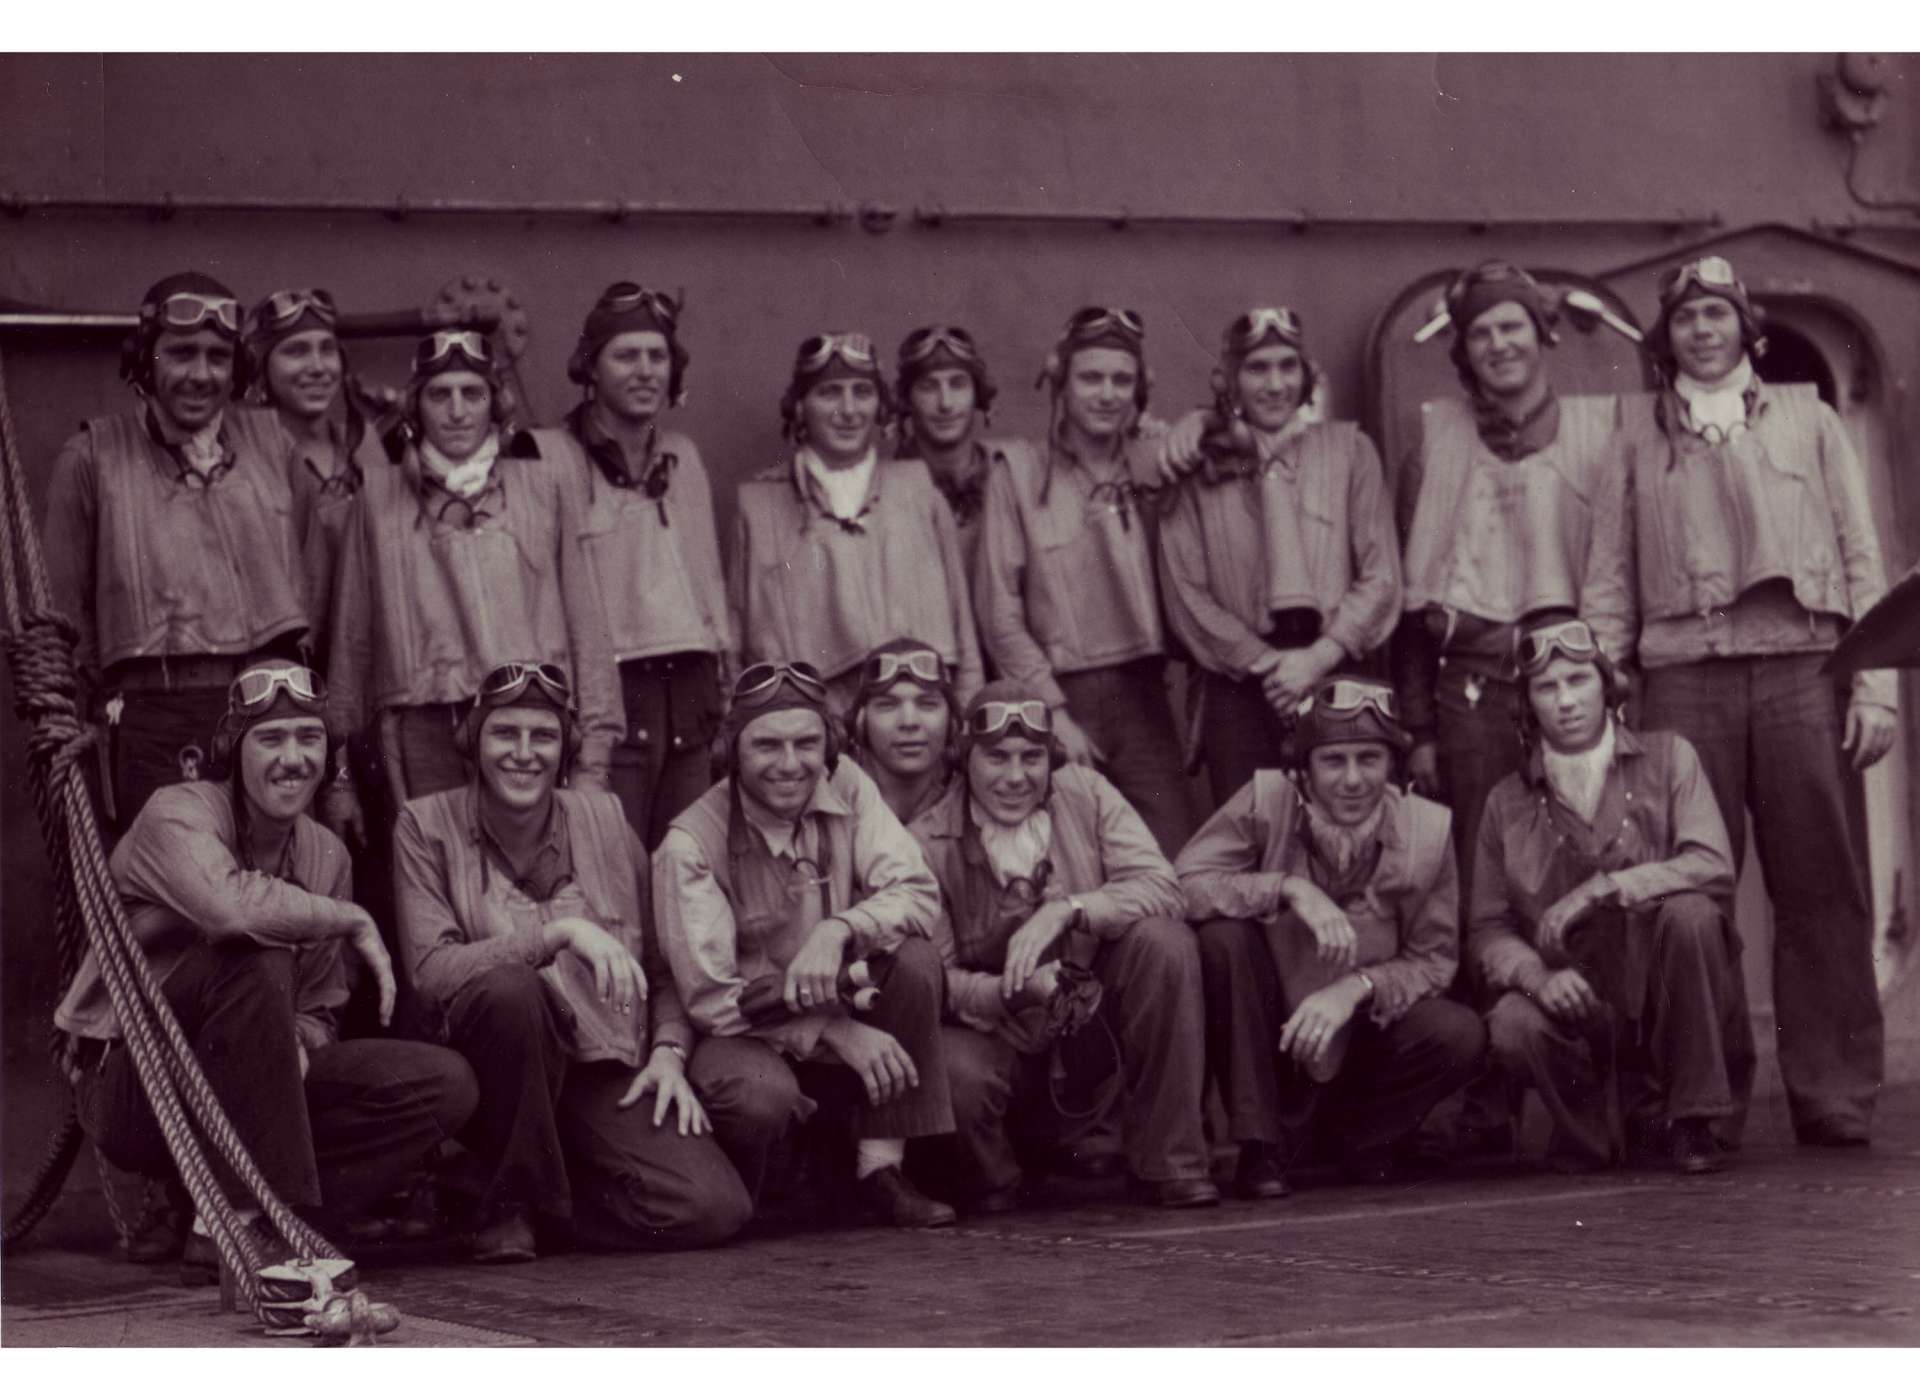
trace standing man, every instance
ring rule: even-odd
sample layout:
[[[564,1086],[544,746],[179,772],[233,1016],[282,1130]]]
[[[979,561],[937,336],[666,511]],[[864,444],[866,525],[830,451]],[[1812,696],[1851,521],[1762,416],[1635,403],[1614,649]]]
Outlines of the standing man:
[[[78,626],[83,702],[105,721],[103,800],[109,823],[124,830],[161,784],[198,778],[232,681],[250,658],[300,659],[310,621],[293,516],[294,450],[271,412],[233,404],[246,385],[239,302],[223,284],[201,273],[184,271],[150,287],[122,353],[121,372],[141,402],[134,411],[93,419],[64,445],[53,469],[45,536],[53,597]]]
[[[1201,668],[1200,742],[1216,802],[1249,783],[1256,768],[1279,766],[1288,722],[1312,688],[1335,668],[1355,666],[1386,642],[1400,616],[1399,553],[1378,455],[1368,437],[1353,423],[1324,423],[1316,407],[1321,376],[1306,356],[1302,323],[1289,307],[1264,307],[1245,312],[1227,327],[1215,379],[1217,436],[1199,441],[1206,415],[1193,415],[1170,434],[1169,453],[1181,450],[1183,434],[1195,438],[1179,465],[1202,468],[1179,488],[1161,529],[1159,561],[1169,623]]]
[[[981,432],[998,390],[970,333],[957,325],[931,325],[913,330],[899,346],[896,397],[902,411],[898,457],[921,459],[950,508],[971,580],[978,554],[987,475],[992,464],[1010,452],[1026,450],[1021,443],[983,438]]]
[[[748,665],[738,677],[720,738],[727,775],[674,821],[654,857],[654,900],[661,940],[694,1026],[703,1037],[691,1062],[691,1080],[714,1116],[716,1133],[756,1198],[774,1145],[805,1098],[848,1106],[856,1148],[856,1191],[865,1210],[890,1225],[925,1228],[952,1224],[953,1209],[916,1191],[902,1172],[907,1139],[951,1133],[954,1122],[939,1023],[943,973],[929,936],[939,911],[938,889],[914,841],[858,766],[842,760],[843,734],[821,675],[808,665],[779,662]],[[843,963],[885,955],[877,1006],[854,1012],[836,994]],[[779,1006],[763,1007],[745,993],[764,978],[780,989]]]
[[[1863,772],[1889,751],[1896,729],[1894,673],[1872,670],[1855,675],[1844,711],[1820,665],[1847,625],[1880,598],[1886,582],[1862,470],[1840,421],[1809,386],[1762,382],[1750,358],[1763,348],[1759,317],[1729,261],[1710,256],[1676,268],[1662,284],[1659,320],[1648,341],[1670,387],[1632,405],[1621,428],[1603,501],[1606,584],[1587,605],[1597,632],[1635,642],[1645,682],[1644,723],[1684,735],[1697,751],[1722,811],[1737,870],[1750,811],[1775,921],[1774,999],[1779,1021],[1779,1060],[1797,1136],[1808,1146],[1866,1145],[1883,1065],[1883,1025],[1872,963],[1871,905],[1850,823],[1847,766]]]
[[[1260,771],[1211,818],[1175,862],[1188,915],[1197,922],[1206,986],[1211,1059],[1220,1075],[1231,1135],[1241,1144],[1234,1189],[1251,1200],[1288,1195],[1287,1173],[1315,1134],[1343,1155],[1350,1176],[1381,1181],[1428,1111],[1479,1071],[1485,1032],[1475,1013],[1443,996],[1459,960],[1458,893],[1447,809],[1391,785],[1393,763],[1410,746],[1385,685],[1362,677],[1334,676],[1314,688],[1293,732],[1298,772]]]
[[[1042,453],[1010,452],[989,473],[985,525],[975,580],[987,650],[1002,675],[1039,691],[1053,712],[1053,724],[1070,760],[1099,766],[1146,822],[1165,853],[1178,850],[1192,829],[1186,782],[1166,686],[1166,653],[1153,560],[1158,508],[1150,494],[1159,480],[1157,461],[1136,435],[1148,397],[1142,319],[1133,311],[1094,306],[1072,315],[1040,375],[1052,396],[1052,425]]]
[[[700,454],[684,433],[660,428],[660,413],[683,402],[689,356],[676,333],[681,307],[672,296],[619,281],[606,289],[586,318],[567,370],[585,392],[563,427],[536,431],[542,457],[557,464],[581,525],[581,546],[606,623],[613,663],[618,666],[626,729],[611,758],[611,783],[634,828],[652,849],[664,836],[667,823],[709,786],[708,755],[722,709],[720,688],[733,648],[708,479]]]
[[[1617,407],[1611,397],[1561,397],[1552,388],[1543,350],[1556,343],[1557,308],[1528,272],[1498,260],[1464,272],[1449,286],[1444,303],[1454,334],[1450,355],[1468,397],[1424,403],[1419,453],[1403,473],[1399,495],[1405,540],[1404,613],[1395,638],[1395,683],[1414,744],[1408,770],[1416,788],[1442,796],[1453,810],[1455,842],[1463,862],[1469,859],[1482,806],[1494,784],[1519,768],[1522,756],[1512,718],[1519,695],[1510,668],[1518,625],[1576,615],[1592,576],[1593,508]]]
[[[341,1041],[336,1020],[350,988],[343,946],[353,951],[355,973],[372,979],[382,1025],[393,1015],[396,981],[374,920],[352,898],[349,858],[341,842],[306,814],[325,771],[329,742],[322,684],[306,666],[276,662],[249,666],[236,677],[212,743],[212,765],[221,780],[176,784],[156,791],[112,852],[111,871],[132,930],[210,1085],[264,1179],[287,1203],[329,1233],[361,1217],[422,1167],[429,1153],[462,1129],[477,1103],[474,1077],[461,1057],[438,1047],[386,1037]],[[54,1018],[76,1045],[79,1113],[88,1135],[115,1165],[164,1178],[174,1205],[148,1239],[147,1262],[181,1253],[188,1281],[211,1281],[218,1259],[202,1223],[186,1236],[187,1197],[139,1080],[96,960],[89,951]],[[242,1212],[258,1219],[260,1210],[242,1196]]]
[[[878,460],[880,430],[892,416],[891,392],[872,344],[863,333],[813,335],[801,343],[780,411],[794,446],[792,459],[740,484],[734,547],[728,562],[728,597],[745,664],[797,657],[826,677],[835,710],[844,713],[858,688],[860,661],[879,642],[902,633],[924,637],[936,645],[964,694],[977,688],[982,678],[979,648],[962,555],[950,511],[921,463]]]
[[[1498,999],[1487,1018],[1494,1058],[1510,1075],[1539,1092],[1556,1126],[1549,1160],[1569,1170],[1589,1169],[1663,1147],[1682,1173],[1712,1173],[1724,1163],[1713,1125],[1736,1114],[1750,1091],[1754,1060],[1736,936],[1724,914],[1735,880],[1724,824],[1699,759],[1686,739],[1673,733],[1634,733],[1611,716],[1623,697],[1615,669],[1585,621],[1537,625],[1520,636],[1519,668],[1526,694],[1520,716],[1527,766],[1496,785],[1478,835],[1469,949]]]
[[[1001,680],[984,687],[967,706],[950,781],[911,826],[940,882],[944,912],[936,935],[945,965],[949,1022],[943,1034],[958,1126],[958,1170],[976,1212],[1014,1208],[1023,1173],[1015,1142],[1037,1149],[1068,1147],[1099,1116],[1103,1085],[1116,1095],[1121,1143],[1137,1198],[1177,1209],[1217,1204],[1200,1118],[1204,1048],[1200,965],[1192,931],[1184,923],[1171,867],[1137,813],[1105,778],[1082,766],[1066,766],[1045,699],[1017,681]],[[1063,1105],[1062,1094],[1092,1099],[1084,1111]],[[1067,1038],[1108,1052],[1089,1056],[1064,1043]]]

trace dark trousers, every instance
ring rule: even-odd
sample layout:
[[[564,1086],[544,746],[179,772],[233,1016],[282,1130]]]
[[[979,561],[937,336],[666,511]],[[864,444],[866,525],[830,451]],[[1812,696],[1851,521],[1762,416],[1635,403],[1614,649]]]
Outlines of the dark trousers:
[[[114,831],[124,832],[157,788],[191,778],[202,779],[212,777],[207,765],[214,729],[226,710],[226,686],[161,690],[130,690],[118,693],[123,701],[119,722],[110,726],[107,737]]]
[[[467,756],[456,741],[458,723],[469,707],[465,705],[437,704],[395,707],[384,713],[379,727],[381,759],[393,797],[395,814],[404,801],[464,786],[471,776]]]
[[[1195,678],[1203,688],[1201,750],[1215,807],[1221,806],[1250,781],[1257,769],[1282,767],[1287,728],[1264,696],[1259,679],[1235,680],[1218,672]]]
[[[702,653],[680,653],[621,662],[618,670],[628,728],[622,742],[612,750],[610,784],[625,809],[629,823],[651,851],[664,837],[668,823],[711,786],[710,749],[722,712],[716,657]]]
[[[1872,963],[1873,917],[1848,810],[1854,799],[1840,746],[1841,718],[1832,680],[1818,673],[1822,655],[1728,658],[1648,671],[1645,688],[1645,727],[1678,731],[1700,754],[1731,838],[1736,866],[1742,861],[1749,808],[1774,919],[1772,975],[1780,1068],[1793,1121],[1801,1128],[1817,1123],[1866,1132],[1883,1072],[1883,1022]]]
[[[459,1056],[441,1047],[394,1039],[351,1040],[313,1050],[303,1084],[294,1022],[292,952],[235,939],[198,946],[171,974],[162,988],[215,1094],[266,1182],[290,1205],[306,1211],[321,1205],[335,1218],[351,1218],[401,1186],[432,1150],[457,1133],[474,1111],[477,1095],[473,1074]],[[80,1109],[86,1130],[115,1166],[169,1178],[175,1167],[124,1043],[115,1042],[80,1087]],[[224,1190],[236,1192],[232,1177],[216,1165]]]
[[[1104,992],[1096,1019],[1080,1036],[1112,1036],[1119,1050],[1121,1144],[1131,1171],[1141,1181],[1207,1178],[1209,1161],[1202,1128],[1203,1010],[1199,957],[1192,931],[1178,920],[1154,918],[1137,922],[1122,937],[1102,942],[1091,967]],[[951,1024],[943,1028],[956,1122],[956,1174],[970,1194],[1012,1188],[1022,1179],[1015,1143],[1035,1149],[1059,1148],[1084,1130],[1085,1120],[1061,1110],[1049,1081],[1050,1053],[1022,1055],[1002,1038]],[[1084,1099],[1095,1085],[1063,1085],[1071,1100]],[[1111,1063],[1090,1055],[1095,1066]]]
[[[1520,770],[1525,758],[1514,719],[1519,690],[1513,682],[1481,676],[1459,663],[1442,658],[1435,689],[1436,736],[1440,774],[1445,800],[1453,814],[1453,835],[1460,865],[1463,909],[1470,908],[1470,879],[1479,822],[1491,790],[1505,777]]]
[[[447,1009],[448,1040],[472,1065],[479,1084],[479,1106],[465,1136],[487,1176],[482,1203],[494,1215],[527,1210],[556,1226],[568,1221],[582,1244],[605,1249],[689,1248],[716,1244],[737,1233],[752,1215],[749,1195],[713,1135],[680,1136],[674,1113],[657,1127],[652,1122],[657,1100],[650,1094],[624,1110],[617,1105],[638,1071],[616,1062],[577,1063],[570,1059],[549,988],[530,967],[511,965],[492,969],[460,990]]]
[[[1550,1157],[1579,1165],[1597,1165],[1620,1159],[1624,1143],[1611,1127],[1614,1117],[1608,1095],[1618,1092],[1621,1119],[1651,1126],[1685,1118],[1726,1119],[1750,1090],[1755,1065],[1745,1003],[1731,993],[1742,973],[1721,907],[1703,894],[1667,897],[1656,912],[1644,1007],[1639,1021],[1630,1022],[1610,1008],[1583,1024],[1560,1022],[1523,993],[1508,991],[1496,1003],[1487,1017],[1492,1056],[1515,1080],[1537,1090],[1555,1125]]]
[[[1412,1134],[1432,1107],[1467,1082],[1480,1070],[1487,1037],[1479,1017],[1462,1005],[1442,998],[1423,999],[1385,1029],[1375,1026],[1363,1008],[1350,1024],[1351,1039],[1338,1073],[1329,1084],[1316,1083],[1276,1048],[1286,1018],[1280,979],[1261,927],[1245,920],[1213,920],[1199,927],[1199,947],[1206,986],[1209,1054],[1220,1081],[1231,1136],[1237,1141],[1274,1144],[1291,1157],[1304,1150],[1310,1131],[1350,1154],[1386,1149]]]
[[[1058,676],[1058,682],[1067,699],[1068,712],[1106,756],[1100,768],[1139,813],[1170,860],[1182,848],[1194,830],[1180,741],[1165,688],[1165,662],[1156,657]]]
[[[817,1059],[794,1065],[764,1041],[749,1035],[707,1037],[696,1049],[690,1073],[694,1086],[714,1118],[717,1136],[756,1199],[764,1183],[771,1151],[806,1100],[845,1114],[855,1139],[891,1139],[924,1137],[953,1132],[954,1116],[940,1023],[945,975],[931,941],[909,936],[896,949],[875,1006],[858,1019],[895,1037],[919,1073],[919,1084],[878,1107],[871,1106],[855,1073],[836,1060]]]

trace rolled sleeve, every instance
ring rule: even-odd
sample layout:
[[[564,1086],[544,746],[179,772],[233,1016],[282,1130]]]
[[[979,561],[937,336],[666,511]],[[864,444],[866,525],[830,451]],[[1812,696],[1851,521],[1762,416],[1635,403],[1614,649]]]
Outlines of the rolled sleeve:
[[[1173,866],[1188,919],[1196,921],[1223,918],[1263,921],[1272,918],[1285,902],[1280,890],[1287,874],[1260,870],[1266,845],[1265,823],[1254,808],[1254,785],[1250,782],[1233,795],[1203,826],[1181,851]]]
[[[1172,868],[1140,815],[1109,780],[1096,773],[1088,773],[1095,796],[1099,860],[1106,880],[1098,889],[1079,895],[1091,931],[1101,939],[1119,938],[1140,920],[1153,917],[1182,918],[1184,911],[1180,888]]]

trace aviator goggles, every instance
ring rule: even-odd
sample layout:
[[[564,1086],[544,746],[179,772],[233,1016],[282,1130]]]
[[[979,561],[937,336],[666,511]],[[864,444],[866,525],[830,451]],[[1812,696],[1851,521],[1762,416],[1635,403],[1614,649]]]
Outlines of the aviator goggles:
[[[1588,623],[1577,618],[1555,624],[1541,626],[1521,634],[1516,640],[1516,659],[1521,674],[1531,676],[1546,666],[1556,652],[1576,662],[1595,661],[1600,649],[1596,638]]]
[[[1729,261],[1723,257],[1716,255],[1690,261],[1670,271],[1662,281],[1660,294],[1662,302],[1673,300],[1681,289],[1692,283],[1712,293],[1736,293],[1744,295],[1744,288]]]
[[[619,314],[643,308],[672,329],[676,324],[682,309],[682,301],[667,293],[646,288],[635,282],[623,281],[612,285],[603,293],[595,307],[595,311]]]
[[[1239,316],[1229,325],[1224,338],[1228,355],[1244,355],[1272,335],[1297,348],[1303,344],[1304,334],[1302,322],[1297,312],[1288,307],[1261,307],[1250,309]]]
[[[907,652],[884,653],[869,659],[865,665],[864,683],[869,687],[887,686],[904,672],[913,679],[932,685],[941,685],[945,680],[945,663],[931,648]]]
[[[963,328],[946,325],[935,325],[921,328],[911,333],[899,348],[902,369],[918,364],[931,358],[943,350],[963,362],[980,363],[981,356],[970,334]]]
[[[412,373],[417,377],[433,373],[445,368],[456,354],[485,371],[491,371],[494,361],[486,336],[480,331],[468,329],[444,329],[431,332],[418,343],[413,358]]]
[[[229,686],[228,711],[237,715],[249,715],[267,708],[283,688],[294,701],[309,706],[317,706],[325,700],[325,686],[319,675],[306,666],[294,663],[254,666],[241,673]]]
[[[309,314],[329,328],[337,324],[338,314],[337,306],[330,292],[318,288],[307,290],[283,290],[274,292],[256,306],[249,319],[249,335],[276,332],[292,325]]]
[[[555,664],[544,662],[530,664],[514,662],[495,667],[480,681],[477,702],[496,706],[511,703],[530,687],[537,687],[551,703],[565,710],[570,709],[573,701],[573,688],[564,670]]]
[[[229,334],[238,337],[241,326],[241,310],[238,301],[229,296],[216,296],[184,291],[172,294],[157,305],[146,303],[140,309],[141,318],[152,322],[164,330],[191,331],[211,321]]]
[[[1140,313],[1128,309],[1096,306],[1086,306],[1072,314],[1066,325],[1066,336],[1071,339],[1079,339],[1095,336],[1110,330],[1116,330],[1136,340],[1144,338],[1144,323]]]
[[[869,337],[858,332],[813,335],[802,341],[798,351],[795,366],[796,374],[809,374],[824,367],[836,356],[855,369],[879,373],[879,363],[877,353]]]
[[[1324,682],[1313,689],[1301,707],[1301,714],[1316,707],[1332,714],[1352,713],[1370,707],[1386,721],[1398,725],[1392,688],[1382,683],[1343,677]]]
[[[1044,701],[1036,699],[1016,702],[990,701],[981,705],[970,714],[966,723],[967,732],[977,738],[988,738],[999,734],[1016,723],[1035,735],[1050,736],[1053,731],[1050,709]]]
[[[780,663],[762,662],[748,667],[741,672],[733,687],[732,699],[735,704],[752,701],[777,689],[783,680],[790,682],[808,699],[819,701],[825,698],[826,684],[816,668],[805,662]]]
[[[1468,292],[1475,287],[1484,284],[1513,283],[1530,290],[1537,295],[1540,289],[1534,278],[1522,268],[1510,263],[1496,261],[1482,264],[1464,271],[1457,275],[1447,289],[1444,300],[1450,312],[1459,306]]]

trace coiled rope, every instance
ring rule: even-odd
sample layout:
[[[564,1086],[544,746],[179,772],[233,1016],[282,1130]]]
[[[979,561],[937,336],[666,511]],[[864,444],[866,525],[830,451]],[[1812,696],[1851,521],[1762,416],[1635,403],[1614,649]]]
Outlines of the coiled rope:
[[[289,1209],[260,1174],[212,1091],[137,943],[114,885],[79,763],[96,739],[80,710],[74,660],[78,632],[68,618],[54,609],[19,452],[4,364],[0,359],[0,587],[6,606],[4,650],[13,677],[17,713],[27,726],[28,771],[47,852],[55,875],[55,938],[63,986],[71,981],[85,949],[96,957],[137,1074],[189,1195],[248,1307],[265,1325],[285,1324],[284,1300],[258,1276],[269,1264],[261,1237],[238,1216],[213,1174],[203,1142],[259,1206],[272,1226],[302,1260],[345,1262],[339,1250]],[[72,1102],[20,1211],[4,1230],[5,1245],[24,1238],[50,1209],[77,1154],[81,1132]]]

